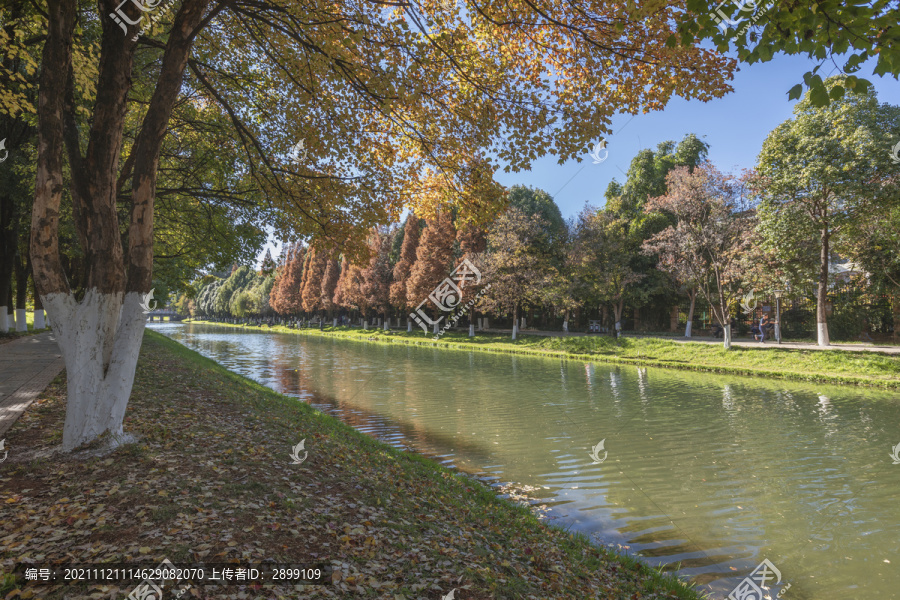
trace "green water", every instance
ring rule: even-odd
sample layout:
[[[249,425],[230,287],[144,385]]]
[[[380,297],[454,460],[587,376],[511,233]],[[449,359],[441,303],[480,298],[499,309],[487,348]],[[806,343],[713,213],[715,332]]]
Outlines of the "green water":
[[[896,393],[841,387],[534,358],[374,344],[195,325],[159,324],[152,328],[276,390],[297,397],[390,444],[431,455],[449,466],[478,474],[494,483],[533,489],[530,496],[546,506],[549,521],[590,535],[598,543],[618,545],[656,565],[665,565],[720,600],[765,558],[778,568],[783,580],[769,592],[787,599],[900,598],[900,505],[900,468],[889,456],[900,440],[900,399]],[[605,448],[594,462],[589,453],[603,439]]]

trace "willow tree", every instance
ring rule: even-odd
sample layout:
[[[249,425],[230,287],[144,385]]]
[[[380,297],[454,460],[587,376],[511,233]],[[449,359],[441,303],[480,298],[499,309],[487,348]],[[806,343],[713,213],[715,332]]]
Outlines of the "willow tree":
[[[581,159],[592,140],[607,134],[614,111],[660,110],[674,95],[706,101],[727,92],[735,63],[703,48],[666,46],[682,2],[656,2],[641,6],[597,1],[575,4],[553,1],[538,8],[529,2],[451,4],[442,1],[297,3],[289,0],[183,0],[179,2],[98,0],[95,4],[66,0],[46,0],[46,31],[39,82],[37,171],[31,246],[37,289],[56,329],[69,374],[63,449],[71,450],[104,434],[120,439],[145,321],[140,302],[152,286],[153,228],[160,151],[174,107],[190,92],[196,103],[229,119],[232,131],[231,148],[269,207],[278,209],[272,225],[285,235],[310,236],[359,248],[369,228],[398,219],[405,206],[424,216],[456,207],[486,220],[493,216],[499,196],[493,173],[501,162],[510,170],[526,169],[537,156],[553,152],[560,160]],[[59,256],[59,210],[65,184],[73,200],[77,233],[87,267],[85,294],[77,299],[69,286]],[[96,95],[86,111],[74,111],[71,99],[74,48],[96,47]],[[153,80],[152,97],[137,102],[130,94],[137,80]],[[135,137],[124,135],[129,122],[137,123]],[[435,179],[450,193],[431,193]]]

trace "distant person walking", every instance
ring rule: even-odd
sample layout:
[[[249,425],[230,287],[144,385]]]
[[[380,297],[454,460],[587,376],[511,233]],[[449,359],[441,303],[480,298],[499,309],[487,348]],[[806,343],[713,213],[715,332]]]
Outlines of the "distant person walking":
[[[759,327],[760,332],[759,339],[760,343],[764,343],[766,337],[771,326],[770,323],[768,314],[764,314],[760,320]]]

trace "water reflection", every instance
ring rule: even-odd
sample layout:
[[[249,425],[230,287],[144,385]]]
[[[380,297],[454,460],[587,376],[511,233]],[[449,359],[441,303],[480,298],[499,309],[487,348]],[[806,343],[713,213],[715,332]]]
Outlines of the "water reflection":
[[[446,464],[499,481],[539,487],[555,521],[606,543],[622,544],[654,564],[675,566],[721,599],[766,557],[776,564],[791,587],[786,599],[896,597],[900,576],[893,564],[900,541],[896,492],[900,466],[892,467],[888,452],[900,439],[900,410],[893,394],[865,390],[577,362],[357,343],[206,327],[162,324],[152,326],[234,370],[300,399],[392,444],[435,456]],[[605,437],[608,459],[593,465],[590,449]]]

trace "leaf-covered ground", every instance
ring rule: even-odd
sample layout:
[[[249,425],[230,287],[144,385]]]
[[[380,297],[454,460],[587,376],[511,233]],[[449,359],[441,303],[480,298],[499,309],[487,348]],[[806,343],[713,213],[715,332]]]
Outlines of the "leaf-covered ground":
[[[0,598],[125,598],[132,585],[35,586],[16,581],[9,575],[15,563],[157,563],[167,558],[175,564],[277,561],[283,563],[327,562],[335,567],[331,585],[285,588],[242,586],[194,586],[181,598],[329,598],[438,599],[456,588],[455,600],[502,598],[552,599],[611,598],[699,598],[680,583],[635,561],[615,556],[559,529],[546,526],[527,509],[499,499],[492,490],[422,458],[390,448],[293,399],[287,398],[226,370],[158,334],[146,334],[125,429],[140,439],[107,455],[88,459],[49,453],[60,444],[65,405],[64,375],[58,378],[7,433],[8,460],[0,465]],[[290,449],[304,438],[308,457],[301,465],[292,464]]]

